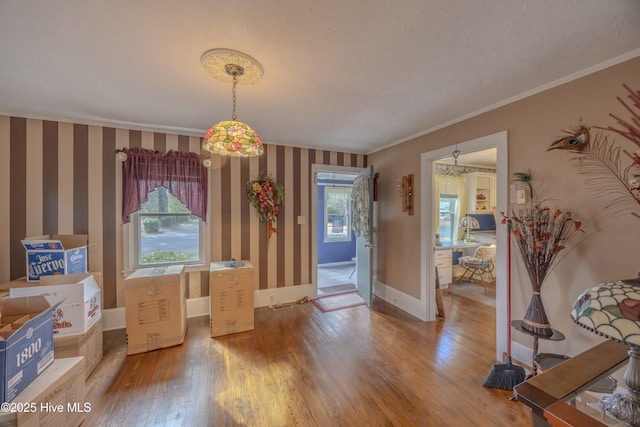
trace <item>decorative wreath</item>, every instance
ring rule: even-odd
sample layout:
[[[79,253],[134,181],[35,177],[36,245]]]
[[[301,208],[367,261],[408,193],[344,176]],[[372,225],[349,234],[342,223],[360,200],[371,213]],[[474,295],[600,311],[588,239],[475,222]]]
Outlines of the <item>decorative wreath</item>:
[[[247,182],[247,194],[249,203],[256,209],[260,220],[267,223],[267,246],[272,233],[277,232],[276,224],[279,207],[284,201],[284,187],[272,179],[271,175],[267,174],[257,179]]]

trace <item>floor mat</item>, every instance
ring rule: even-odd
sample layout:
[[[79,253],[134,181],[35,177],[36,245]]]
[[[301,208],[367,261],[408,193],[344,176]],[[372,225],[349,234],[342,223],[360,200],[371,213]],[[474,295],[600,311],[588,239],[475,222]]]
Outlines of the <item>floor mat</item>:
[[[323,312],[327,312],[364,305],[366,303],[358,292],[351,292],[339,294],[316,298],[311,302]]]

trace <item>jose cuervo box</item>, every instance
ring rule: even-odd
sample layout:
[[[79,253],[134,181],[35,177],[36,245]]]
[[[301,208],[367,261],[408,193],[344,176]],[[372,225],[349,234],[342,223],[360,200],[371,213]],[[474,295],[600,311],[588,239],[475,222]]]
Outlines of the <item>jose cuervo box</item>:
[[[27,281],[38,281],[41,276],[60,274],[74,274],[87,272],[87,235],[55,235],[53,236],[42,236],[24,239],[21,242],[26,250]]]

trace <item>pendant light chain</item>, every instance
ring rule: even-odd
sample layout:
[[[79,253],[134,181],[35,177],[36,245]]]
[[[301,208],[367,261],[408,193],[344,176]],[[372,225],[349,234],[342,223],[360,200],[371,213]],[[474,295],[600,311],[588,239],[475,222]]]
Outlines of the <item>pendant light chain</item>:
[[[234,72],[233,75],[232,99],[233,110],[232,111],[232,119],[233,121],[237,121],[236,108],[236,86],[238,81],[238,77],[237,72]]]

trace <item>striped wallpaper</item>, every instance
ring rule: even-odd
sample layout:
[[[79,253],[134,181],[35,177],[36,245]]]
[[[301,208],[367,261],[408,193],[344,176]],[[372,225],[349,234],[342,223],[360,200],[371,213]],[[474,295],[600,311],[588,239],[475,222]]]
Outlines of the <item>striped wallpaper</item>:
[[[89,270],[102,272],[104,308],[122,307],[124,303],[122,295],[124,246],[120,215],[121,207],[121,163],[115,159],[115,148],[139,147],[163,151],[174,150],[200,152],[200,137],[195,137],[14,117],[0,116],[0,283],[25,276],[25,252],[19,241],[25,237],[46,234],[89,234]],[[255,268],[255,289],[266,289],[311,283],[311,164],[366,167],[366,155],[266,144],[264,156],[248,159],[213,157],[210,169],[208,234],[210,260],[217,261],[232,258],[250,260]],[[245,193],[246,182],[266,172],[285,186],[285,202],[281,209],[277,224],[278,232],[273,235],[267,248],[266,225],[260,222],[247,201]],[[189,274],[191,296],[208,296],[208,273]],[[306,216],[306,224],[297,225],[297,216]]]

